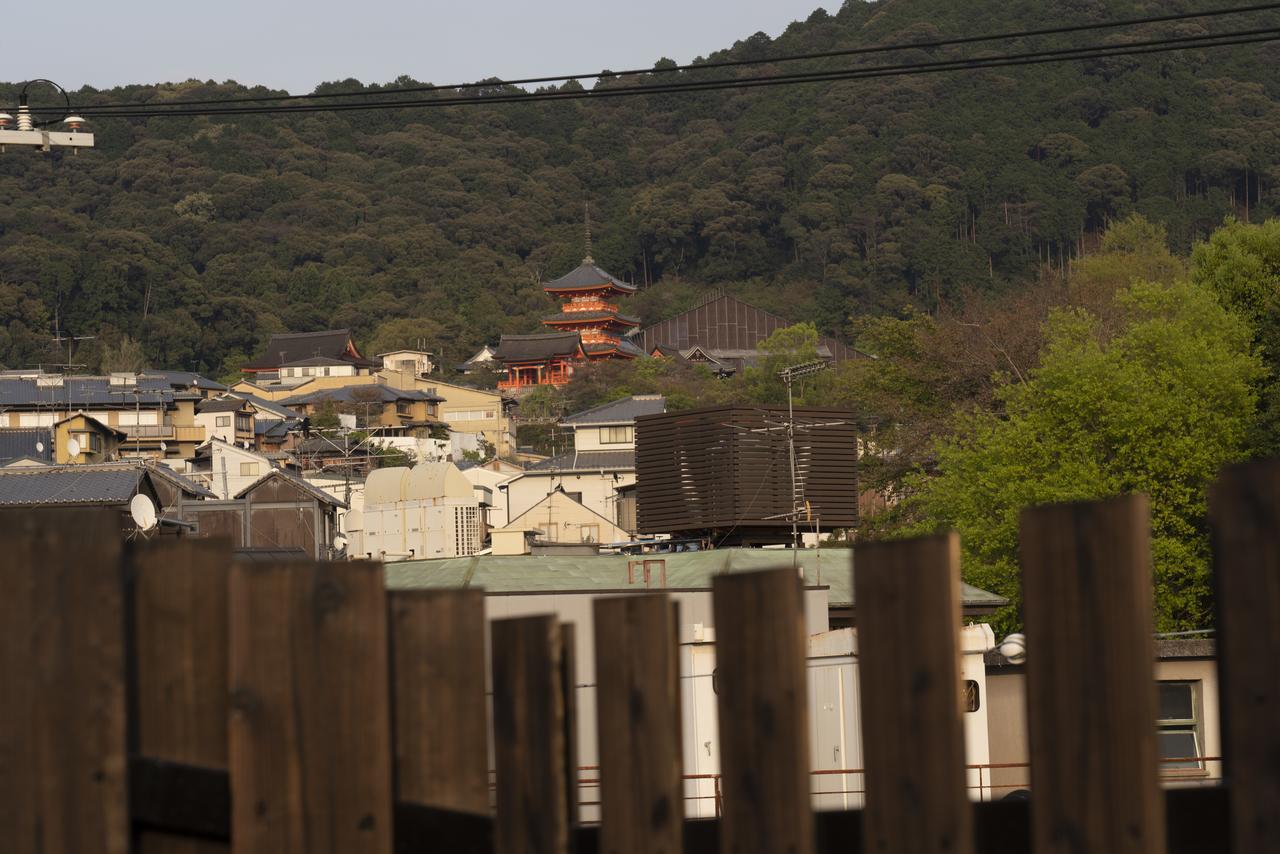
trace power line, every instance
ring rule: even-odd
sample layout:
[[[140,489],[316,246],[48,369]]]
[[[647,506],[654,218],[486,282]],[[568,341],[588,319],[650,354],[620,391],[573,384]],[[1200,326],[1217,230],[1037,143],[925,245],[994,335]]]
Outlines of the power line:
[[[1280,26],[1224,33],[1173,37],[1112,45],[1099,45],[993,56],[876,66],[838,70],[762,76],[754,78],[686,82],[613,88],[525,93],[508,93],[484,96],[316,105],[307,104],[189,110],[170,110],[144,106],[128,112],[99,111],[93,107],[76,108],[82,114],[104,118],[139,118],[225,116],[335,112],[574,100],[749,88],[819,82],[831,82],[967,70],[977,70],[1079,60],[1142,55],[1200,48],[1231,47],[1280,40]]]
[[[749,59],[726,60],[611,72],[599,71],[587,73],[448,84],[433,84],[359,91],[271,96],[249,96],[218,99],[196,99],[134,104],[100,104],[83,110],[132,110],[142,107],[212,106],[243,103],[283,102],[343,98],[368,98],[378,96],[496,88],[585,79],[602,79],[762,65],[875,54],[905,50],[921,50],[994,41],[1004,41],[1053,35],[1059,35],[1244,14],[1280,9],[1280,2],[1191,12],[1177,13],[1073,25],[905,43],[895,43],[827,51]]]

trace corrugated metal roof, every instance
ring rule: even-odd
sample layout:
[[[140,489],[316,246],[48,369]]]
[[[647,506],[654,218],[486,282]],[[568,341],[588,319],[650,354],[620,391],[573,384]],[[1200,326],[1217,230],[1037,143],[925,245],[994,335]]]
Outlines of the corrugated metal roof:
[[[71,505],[98,504],[116,505],[128,502],[137,492],[145,470],[139,465],[110,465],[96,466],[27,467],[0,469],[0,506]]]
[[[630,450],[616,451],[587,451],[564,454],[526,466],[527,473],[556,471],[560,472],[614,470],[635,470],[635,452]]]
[[[494,593],[550,593],[569,591],[613,591],[645,588],[643,582],[627,585],[627,556],[486,556],[388,563],[385,568],[388,589],[475,587]],[[792,565],[793,558],[797,559],[808,586],[829,586],[829,606],[837,609],[853,605],[853,555],[851,549],[802,550],[797,556],[790,551],[738,548],[706,551],[648,555],[650,559],[665,560],[666,586],[675,589],[707,589],[715,575],[760,570]],[[962,583],[962,605],[972,608],[992,608],[1004,605],[1008,600],[984,590]]]
[[[665,398],[661,395],[634,395],[629,397],[605,403],[583,411],[569,415],[562,420],[561,424],[577,426],[631,424],[639,416],[665,413]]]

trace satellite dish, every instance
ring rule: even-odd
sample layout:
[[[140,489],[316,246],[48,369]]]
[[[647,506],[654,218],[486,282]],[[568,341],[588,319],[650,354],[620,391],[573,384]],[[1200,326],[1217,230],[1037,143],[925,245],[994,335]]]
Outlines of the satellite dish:
[[[334,550],[339,551],[345,550],[348,544],[347,538],[340,533],[333,538],[333,546]]]
[[[81,452],[81,447],[79,441],[73,438],[68,441],[67,448],[68,455],[73,457],[79,455]]]
[[[148,496],[141,494],[136,494],[130,502],[130,513],[138,529],[144,531],[149,531],[157,525],[158,517],[155,505]]]
[[[39,441],[36,444],[36,451],[39,453],[43,453],[45,447],[43,442]]]
[[[167,449],[167,443],[163,442],[162,441],[159,445],[159,449],[162,453],[166,451]]]

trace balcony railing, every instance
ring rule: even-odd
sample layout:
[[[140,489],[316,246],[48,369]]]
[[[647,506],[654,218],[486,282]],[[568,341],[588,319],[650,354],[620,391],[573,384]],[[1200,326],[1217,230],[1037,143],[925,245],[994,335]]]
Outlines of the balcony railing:
[[[124,425],[117,428],[127,435],[127,441],[142,440],[162,440],[203,442],[205,438],[205,428],[198,425],[194,426],[164,424],[160,425]]]
[[[500,380],[497,385],[499,389],[508,389],[527,388],[542,385],[561,385],[570,382],[570,374],[566,372],[554,372],[552,373],[545,373],[539,378],[523,375],[513,379]]]

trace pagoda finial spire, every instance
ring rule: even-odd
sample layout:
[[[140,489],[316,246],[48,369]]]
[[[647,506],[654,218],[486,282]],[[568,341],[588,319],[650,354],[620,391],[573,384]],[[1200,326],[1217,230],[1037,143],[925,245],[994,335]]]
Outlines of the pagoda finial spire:
[[[585,223],[585,254],[583,263],[588,264],[593,264],[592,249],[591,222],[590,217],[590,204],[588,200],[584,204],[585,215],[584,219]]]

